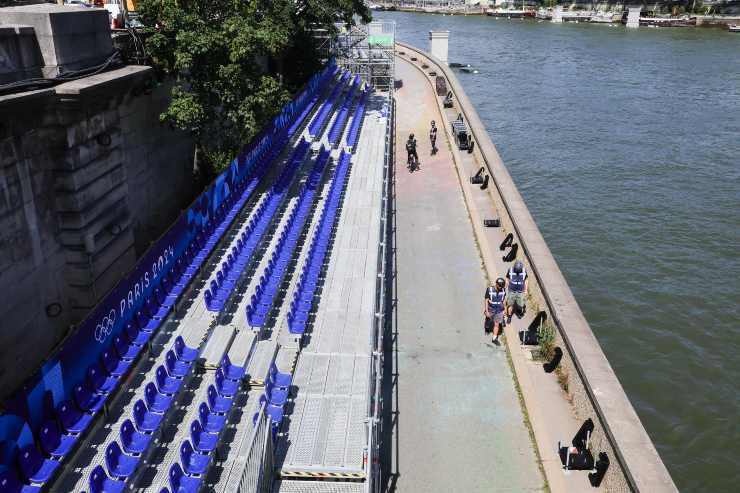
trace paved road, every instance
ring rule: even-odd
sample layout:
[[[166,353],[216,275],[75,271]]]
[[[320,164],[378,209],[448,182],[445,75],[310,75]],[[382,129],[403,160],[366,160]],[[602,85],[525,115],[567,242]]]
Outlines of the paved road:
[[[405,492],[500,491],[523,492],[541,490],[543,482],[515,390],[504,347],[494,347],[482,332],[482,300],[486,282],[444,132],[438,134],[439,154],[431,156],[427,134],[430,120],[441,120],[431,88],[416,68],[397,58],[396,74],[400,87],[396,93],[397,103],[395,193],[395,308],[392,327],[394,335],[391,358],[395,378],[390,381],[394,409],[389,470],[389,489]],[[410,131],[418,135],[421,170],[410,173],[405,167],[405,141]]]

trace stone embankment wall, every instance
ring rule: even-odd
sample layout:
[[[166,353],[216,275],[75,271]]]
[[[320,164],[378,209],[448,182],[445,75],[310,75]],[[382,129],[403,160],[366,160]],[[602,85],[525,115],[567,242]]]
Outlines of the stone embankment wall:
[[[602,484],[605,491],[671,492],[677,491],[674,483],[612,369],[555,261],[476,111],[453,72],[430,54],[404,43],[397,43],[399,47],[414,52],[437,73],[444,76],[449,90],[453,91],[455,104],[464,118],[476,143],[474,156],[492,178],[494,186],[487,189],[493,205],[498,213],[502,229],[513,234],[514,240],[521,248],[519,258],[524,260],[527,270],[534,275],[530,280],[530,295],[555,329],[554,345],[561,348],[563,352],[558,371],[567,382],[567,389],[563,389],[565,396],[572,404],[572,410],[580,420],[592,419],[595,424],[591,450],[607,453],[611,463]],[[481,224],[472,224],[478,239],[484,235]],[[528,402],[527,393],[538,390],[522,388],[524,402]],[[491,258],[492,252],[481,252],[484,260]],[[477,212],[470,217],[478,217],[481,213]]]
[[[194,189],[192,172],[194,144],[189,136],[159,123],[159,115],[168,103],[169,87],[154,85],[151,67],[128,67],[49,88],[15,95],[0,96],[0,294],[0,398],[12,391],[41,363],[44,358],[134,264],[137,259],[192,200]]]

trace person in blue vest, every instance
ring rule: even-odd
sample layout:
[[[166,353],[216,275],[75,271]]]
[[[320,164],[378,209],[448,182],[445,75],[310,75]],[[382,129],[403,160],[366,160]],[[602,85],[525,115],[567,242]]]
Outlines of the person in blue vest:
[[[526,308],[526,297],[528,286],[528,275],[521,260],[516,260],[513,267],[510,268],[506,275],[507,285],[507,299],[506,297],[508,323],[510,323],[514,310],[523,315]]]
[[[486,318],[485,324],[486,328],[492,326],[493,336],[492,343],[500,346],[499,337],[503,323],[503,319],[505,310],[505,301],[506,297],[505,280],[502,278],[498,278],[493,286],[489,286],[486,290],[484,296],[484,314]]]

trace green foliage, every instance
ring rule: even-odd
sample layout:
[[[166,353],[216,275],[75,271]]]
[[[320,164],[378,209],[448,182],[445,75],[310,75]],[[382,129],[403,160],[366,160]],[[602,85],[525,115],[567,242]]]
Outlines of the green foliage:
[[[546,323],[540,326],[538,330],[539,349],[538,353],[540,359],[549,361],[552,357],[554,353],[556,334],[555,329],[548,321]]]
[[[242,144],[249,141],[280,109],[319,66],[317,43],[312,35],[315,29],[326,29],[331,33],[335,31],[334,22],[352,23],[355,15],[365,20],[369,20],[369,11],[360,0],[142,0],[139,9],[145,29],[147,53],[160,74],[175,81],[170,106],[161,116],[162,121],[194,134],[199,151],[199,156],[209,173],[220,170],[235,156]]]

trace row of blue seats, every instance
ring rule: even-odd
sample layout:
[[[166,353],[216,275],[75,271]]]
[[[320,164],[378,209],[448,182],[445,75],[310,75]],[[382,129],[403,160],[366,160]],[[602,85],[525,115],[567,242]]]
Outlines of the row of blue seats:
[[[353,104],[356,90],[359,86],[361,80],[359,76],[356,76],[348,93],[344,100],[341,104],[339,112],[330,129],[328,136],[328,141],[332,147],[337,147],[339,143]]]
[[[97,465],[89,477],[90,493],[116,493],[125,489],[127,480],[132,477],[149,447],[156,433],[167,420],[166,416],[191,369],[192,363],[198,355],[190,353],[191,360],[178,360],[172,372],[165,373],[158,367],[156,382],[148,382],[145,388],[145,399],[137,401],[134,407],[133,419],[127,418],[120,427],[119,440],[112,441],[106,449],[105,466]],[[180,445],[180,453],[184,471],[184,479],[169,477],[173,491],[183,491],[176,485],[198,483],[210,462],[210,453],[215,451],[220,433],[225,428],[226,416],[232,406],[234,397],[238,391],[246,371],[243,367],[231,364],[226,354],[216,372],[215,384],[208,385],[207,400],[199,405],[199,417],[193,421],[190,428],[191,436]]]
[[[231,292],[242,273],[249,263],[253,254],[257,249],[263,237],[285,197],[289,187],[298,168],[305,158],[310,146],[303,138],[296,148],[287,165],[266,195],[266,199],[260,204],[246,229],[238,239],[236,247],[229,253],[221,269],[216,274],[216,279],[212,280],[209,287],[204,291],[204,297],[207,309],[211,311],[220,311],[223,307]]]
[[[284,278],[306,221],[310,214],[318,186],[329,158],[329,151],[322,147],[306,182],[302,188],[296,205],[292,211],[278,241],[277,247],[273,253],[261,277],[255,292],[246,308],[248,322],[253,327],[262,327],[265,323]]]
[[[128,355],[115,357],[107,350],[103,355],[104,364],[111,372],[100,376],[94,368],[89,369],[93,379],[100,384],[96,392],[91,392],[81,384],[74,388],[74,402],[64,401],[57,408],[56,419],[48,420],[43,424],[39,432],[38,439],[42,453],[33,445],[29,445],[20,450],[17,458],[19,475],[13,470],[6,470],[0,480],[1,491],[38,491],[51,480],[59,468],[64,458],[73,450],[93,421],[95,414],[101,410],[107,398],[116,386],[120,377],[125,373],[139,352],[131,351]],[[167,367],[172,367],[172,357],[177,361],[193,361],[197,356],[197,351],[186,346],[181,338],[177,338],[173,347],[166,355]],[[164,367],[160,367],[156,372],[166,371]],[[138,351],[142,350],[144,346],[139,346]]]
[[[348,131],[346,140],[348,148],[354,152],[356,145],[358,141],[364,117],[367,100],[371,91],[369,86],[362,95],[355,111],[353,120]]]
[[[319,109],[309,125],[309,134],[313,140],[318,137],[323,129],[336,102],[336,100],[341,93],[350,75],[348,71],[343,71],[338,83],[336,83],[330,95]]]
[[[169,313],[184,290],[258,184],[260,176],[255,176],[253,164],[245,171],[252,176],[235,187],[213,216],[187,247],[144,304],[135,314],[132,321],[127,323],[120,335],[115,336],[110,347],[101,354],[100,360],[87,369],[85,381],[73,387],[73,401],[63,401],[57,407],[55,415],[41,426],[37,438],[42,452],[33,444],[15,453],[16,468],[7,469],[0,474],[0,491],[37,491],[52,479],[64,458],[68,456],[92,423],[95,415],[102,410],[106,402],[112,395]],[[174,351],[167,353],[166,366],[171,372],[174,368],[171,356],[176,354],[179,359],[189,351],[197,351],[186,347],[181,337],[175,340]],[[161,366],[157,371],[157,384],[166,384],[166,380]],[[150,391],[154,387],[146,389],[149,403],[154,396]],[[280,146],[271,145],[267,149],[281,151]]]
[[[329,193],[322,209],[318,227],[315,231],[309,247],[307,261],[302,270],[299,281],[294,294],[287,317],[289,332],[293,334],[304,334],[306,326],[316,293],[320,275],[326,260],[328,248],[341,204],[342,196],[347,180],[349,170],[351,155],[342,151],[332,184]]]
[[[204,295],[206,306],[209,311],[221,311],[243,270],[249,262],[259,240],[259,237],[251,234],[254,229],[254,219],[249,225],[248,231],[243,232],[241,237],[237,238],[237,243],[227,255],[225,261],[221,264],[221,269],[216,272],[216,279],[212,280]],[[270,213],[266,215],[269,219],[275,211],[271,209],[270,200],[262,202],[255,212],[261,217],[267,209]],[[267,171],[267,165],[275,157],[271,152],[260,166],[259,172],[260,176]],[[304,154],[309,145],[300,143],[293,156]],[[286,173],[285,169],[281,176],[268,193],[270,199],[277,186],[281,186],[281,180]],[[283,144],[274,149],[282,148]],[[251,236],[251,240],[246,239]]]
[[[305,119],[310,113],[320,99],[321,94],[319,89],[311,98],[294,122],[289,128],[288,133],[288,137],[292,137],[296,133],[303,123]],[[330,80],[334,80],[339,69],[336,65],[332,70],[326,72],[316,86],[323,90],[324,85]]]
[[[292,380],[292,374],[280,372],[273,360],[270,366],[265,381],[264,392],[261,394],[259,404],[260,408],[264,406],[265,412],[271,419],[273,440],[275,440],[284,416],[284,407],[290,395]],[[260,410],[253,415],[253,424],[256,424]]]

